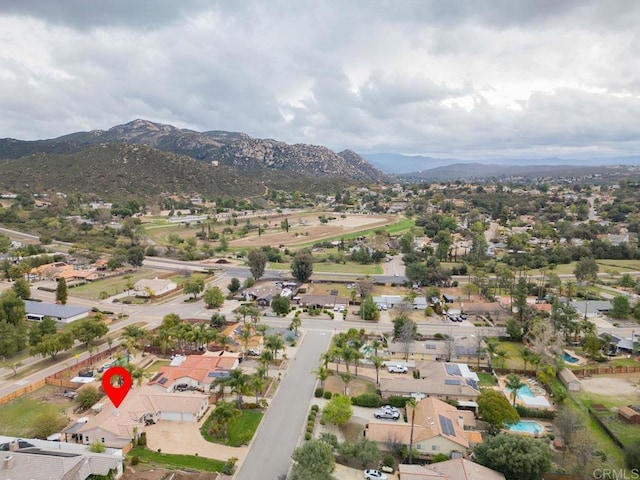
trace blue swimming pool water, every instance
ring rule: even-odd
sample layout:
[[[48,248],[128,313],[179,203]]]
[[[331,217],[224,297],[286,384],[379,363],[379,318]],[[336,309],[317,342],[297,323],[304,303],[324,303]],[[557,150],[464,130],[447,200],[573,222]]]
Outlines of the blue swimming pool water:
[[[574,357],[566,352],[564,352],[564,361],[571,363],[576,363],[580,360],[578,358]]]
[[[509,428],[510,431],[518,432],[527,433],[534,435],[538,435],[544,432],[544,428],[538,423],[533,421],[520,421]]]
[[[531,390],[528,385],[524,385],[518,389],[518,391],[517,395],[519,398],[526,397],[534,398],[536,396]],[[511,390],[507,389],[507,391],[511,392]]]

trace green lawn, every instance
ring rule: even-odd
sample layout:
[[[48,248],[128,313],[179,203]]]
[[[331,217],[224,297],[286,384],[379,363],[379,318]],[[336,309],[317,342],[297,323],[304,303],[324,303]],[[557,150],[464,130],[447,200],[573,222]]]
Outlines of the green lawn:
[[[36,419],[39,415],[51,412],[58,413],[66,406],[72,405],[69,401],[60,397],[60,402],[56,401],[49,401],[47,402],[24,396],[0,407],[0,435],[13,436],[27,438],[31,438]]]
[[[478,372],[477,374],[479,378],[479,386],[484,387],[489,387],[498,385],[497,378],[496,380],[495,376],[489,373],[483,372]]]
[[[169,365],[172,362],[169,360],[156,360],[155,362],[148,367],[147,367],[146,371],[149,373],[153,373],[157,372],[162,368]]]
[[[146,463],[154,464],[171,469],[185,469],[183,468],[212,472],[220,472],[225,463],[224,461],[196,456],[160,453],[150,450],[145,447],[136,447],[128,453],[129,460],[136,455],[142,461]]]
[[[207,431],[209,427],[211,416],[204,422],[201,428],[201,432],[206,440],[213,443],[218,443],[235,447],[246,445],[250,442],[261,421],[264,414],[262,412],[251,410],[242,410],[240,414],[229,422],[227,429],[228,435],[228,439],[219,438],[211,436]]]
[[[524,369],[524,364],[522,360],[522,354],[523,344],[519,342],[515,342],[503,341],[498,345],[498,351],[507,351],[507,356],[505,366],[505,368],[518,369]],[[527,368],[530,368],[530,365],[527,365]],[[494,359],[494,364],[496,363]]]

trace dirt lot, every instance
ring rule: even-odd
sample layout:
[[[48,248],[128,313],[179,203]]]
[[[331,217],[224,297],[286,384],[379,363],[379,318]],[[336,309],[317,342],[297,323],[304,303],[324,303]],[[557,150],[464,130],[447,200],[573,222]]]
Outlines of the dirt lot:
[[[397,221],[399,217],[368,215],[350,215],[345,218],[338,218],[327,224],[321,224],[318,218],[319,213],[307,216],[293,216],[288,219],[291,226],[289,233],[282,231],[264,234],[260,237],[254,235],[229,242],[231,246],[237,247],[269,245],[273,246],[282,245],[293,245],[317,241],[326,238],[352,233],[357,231],[391,224]],[[335,213],[327,213],[326,216],[335,216]]]
[[[593,377],[581,379],[583,391],[586,393],[590,393],[602,395],[610,395],[615,391],[615,396],[621,398],[627,396],[633,398],[636,402],[640,400],[640,389],[637,385],[640,380],[640,374],[630,374],[626,375],[596,376]]]

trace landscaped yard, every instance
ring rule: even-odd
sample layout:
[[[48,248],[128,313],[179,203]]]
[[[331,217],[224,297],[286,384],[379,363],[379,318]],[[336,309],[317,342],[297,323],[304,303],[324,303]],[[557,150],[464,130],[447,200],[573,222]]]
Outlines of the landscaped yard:
[[[477,374],[479,378],[479,386],[484,387],[498,386],[498,382],[495,376],[489,373],[483,372],[478,372]]]
[[[128,456],[129,460],[136,456],[143,462],[148,463],[155,464],[172,469],[190,469],[213,472],[220,472],[225,463],[224,461],[189,455],[180,455],[160,453],[150,450],[145,447],[136,447],[129,452]]]
[[[238,447],[249,444],[262,419],[264,413],[259,411],[251,410],[242,410],[240,414],[229,422],[227,428],[228,438],[225,439],[211,435],[208,432],[212,419],[213,410],[209,417],[203,424],[201,428],[201,433],[206,440],[213,443],[218,443],[234,447]]]
[[[98,300],[101,292],[105,292],[110,296],[125,292],[127,288],[127,284],[129,280],[134,283],[143,278],[152,278],[157,277],[163,273],[152,269],[141,268],[129,273],[130,278],[126,278],[122,275],[99,280],[69,289],[69,295],[91,300]]]
[[[145,369],[149,373],[153,373],[157,372],[162,368],[169,365],[172,362],[169,360],[157,360]]]
[[[358,396],[364,393],[375,393],[375,383],[365,378],[352,377],[349,383],[349,396],[353,397]],[[324,385],[325,391],[342,394],[344,393],[344,383],[341,377],[332,370],[332,374],[325,380]],[[340,369],[341,373],[345,371],[344,365],[340,365]],[[350,369],[352,376],[355,372],[353,365]]]

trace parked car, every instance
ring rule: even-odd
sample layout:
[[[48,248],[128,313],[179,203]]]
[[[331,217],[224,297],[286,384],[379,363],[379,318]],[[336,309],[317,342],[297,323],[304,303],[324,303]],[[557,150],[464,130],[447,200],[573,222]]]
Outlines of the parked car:
[[[183,392],[189,389],[189,385],[185,383],[180,383],[182,384],[177,384],[174,388],[174,390],[181,392]]]
[[[368,469],[364,471],[364,478],[367,480],[388,480],[388,478],[385,474],[378,470],[370,469]]]
[[[397,407],[390,405],[384,405],[380,407],[381,409],[390,411],[394,412],[398,412],[399,411]]]
[[[397,420],[400,418],[400,414],[398,411],[394,411],[386,409],[379,409],[374,412],[374,417],[377,419],[388,419]]]
[[[398,364],[394,364],[392,365],[388,365],[387,368],[389,373],[407,373],[408,369],[406,366]]]

